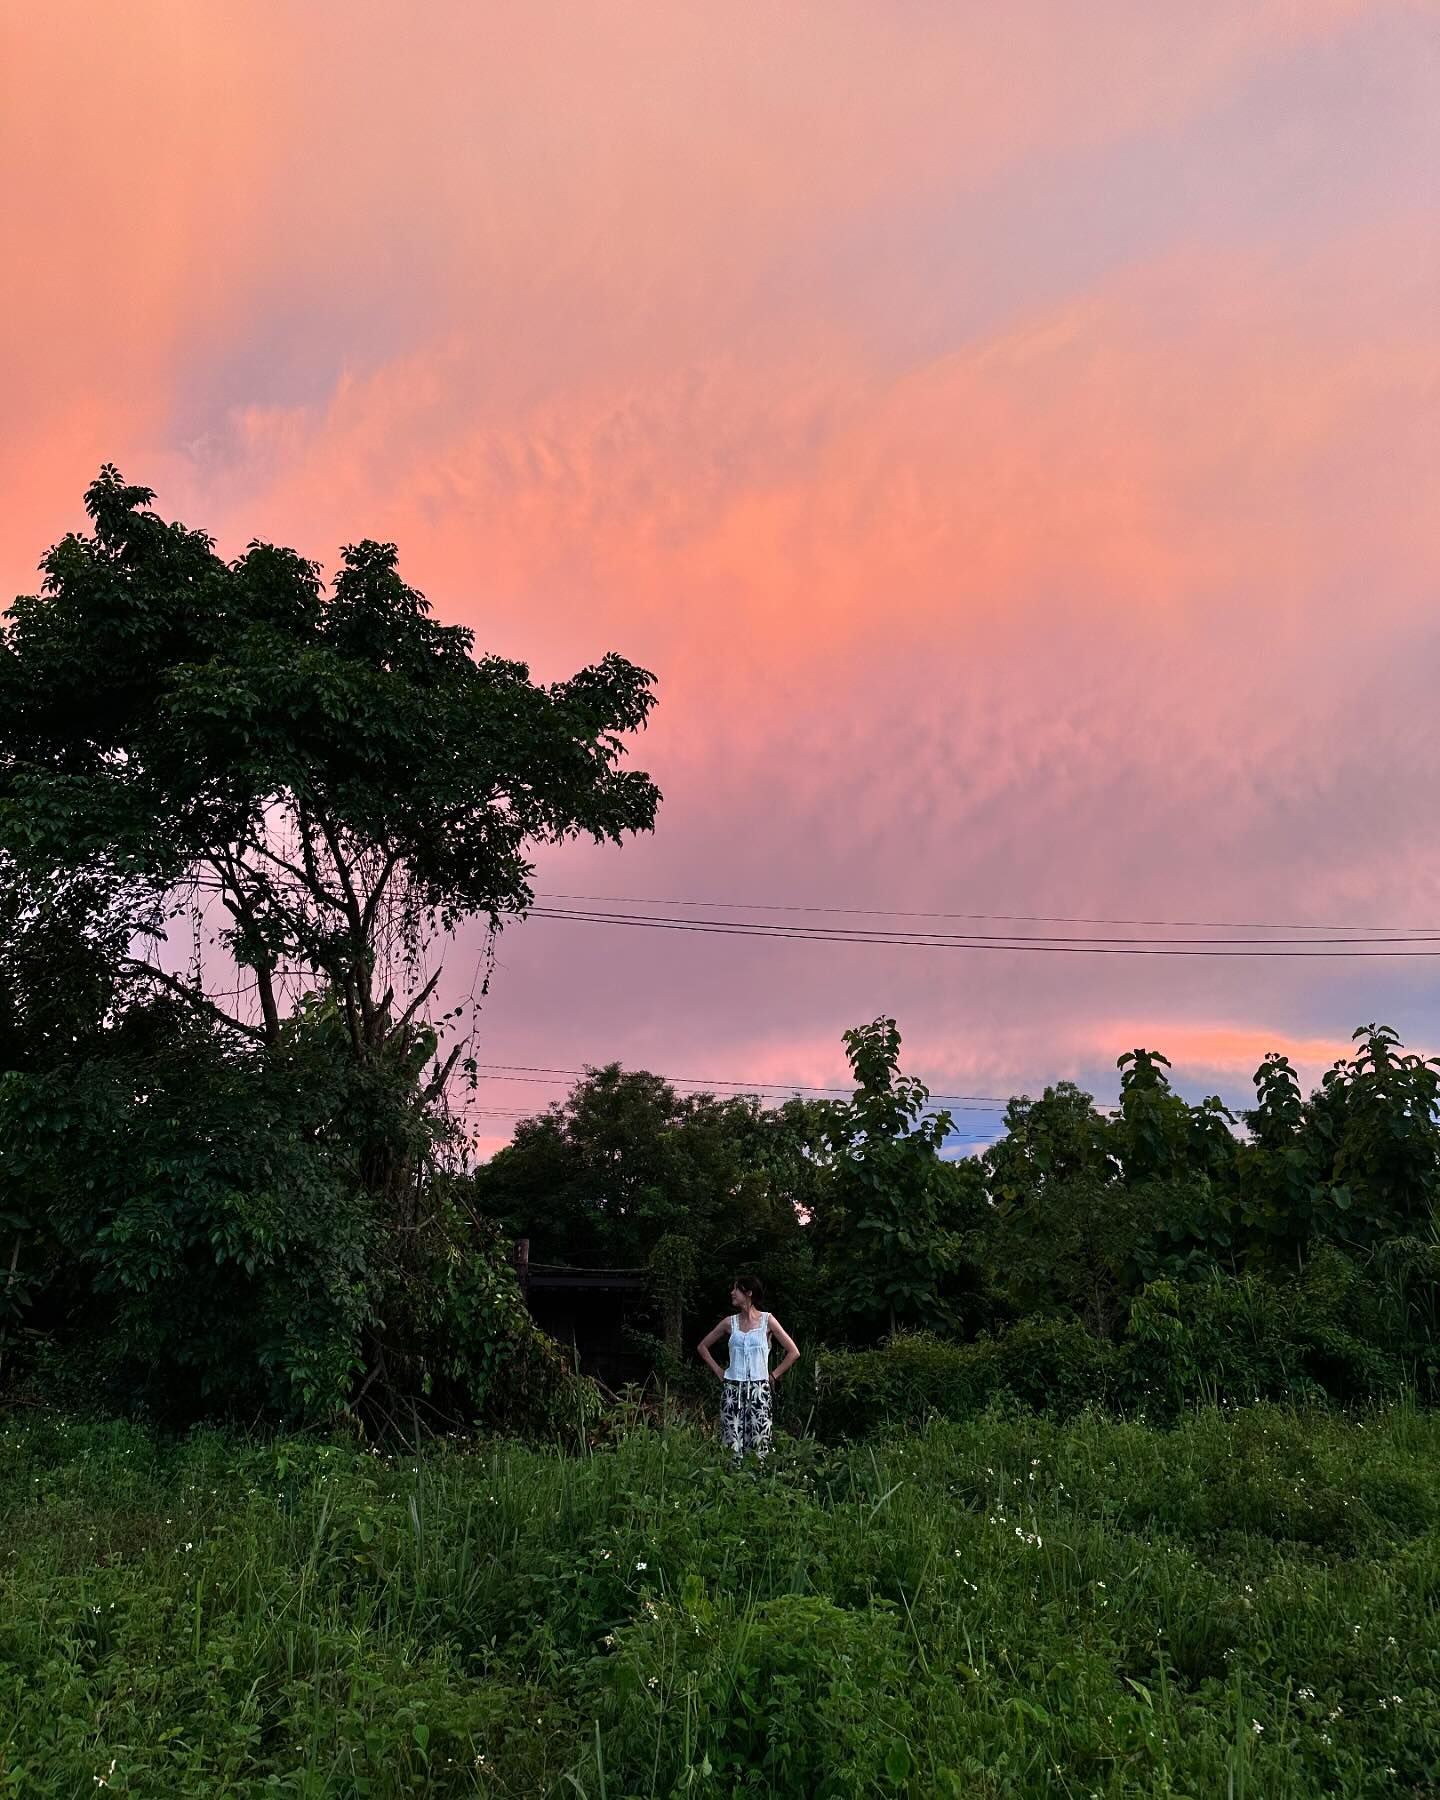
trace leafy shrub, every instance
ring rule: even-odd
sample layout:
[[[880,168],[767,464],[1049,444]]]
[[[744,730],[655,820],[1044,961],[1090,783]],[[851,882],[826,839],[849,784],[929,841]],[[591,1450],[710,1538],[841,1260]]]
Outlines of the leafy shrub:
[[[478,1419],[503,1429],[526,1432],[582,1431],[596,1421],[601,1410],[600,1392],[593,1382],[575,1374],[561,1348],[536,1325],[527,1309],[497,1228],[468,1212],[452,1183],[436,1176],[427,1189],[427,1211],[408,1254],[384,1261],[376,1301],[372,1356],[384,1376],[370,1422],[384,1429],[387,1407],[413,1395],[425,1405],[427,1421],[470,1422]]]
[[[1252,1276],[1181,1283],[1164,1280],[1149,1284],[1130,1305],[1122,1393],[1130,1403],[1172,1415],[1184,1406],[1210,1402],[1305,1397],[1348,1405],[1398,1397],[1410,1384],[1411,1364],[1378,1289],[1349,1258],[1328,1247],[1318,1251],[1299,1278],[1285,1282]]]
[[[907,1741],[914,1728],[913,1683],[896,1610],[879,1605],[853,1611],[817,1594],[782,1594],[752,1605],[708,1597],[704,1582],[693,1575],[683,1583],[680,1601],[651,1601],[638,1622],[619,1631],[614,1661],[597,1664],[596,1682],[613,1746],[649,1745],[666,1715],[684,1710],[687,1731],[663,1744],[659,1791],[681,1791],[683,1783],[716,1783],[715,1790],[811,1795],[823,1800],[893,1788],[909,1773],[912,1757]]]
[[[1112,1346],[1077,1323],[1040,1317],[1021,1320],[993,1341],[992,1365],[998,1389],[1024,1405],[1065,1417],[1110,1399],[1119,1358]]]
[[[971,1343],[953,1343],[925,1333],[899,1334],[877,1349],[858,1351],[825,1350],[816,1354],[810,1393],[797,1381],[791,1394],[783,1389],[782,1423],[806,1421],[824,1438],[857,1437],[917,1425],[931,1417],[964,1419],[998,1402],[1065,1416],[1108,1398],[1119,1362],[1115,1350],[1074,1321],[1023,1320],[997,1337],[982,1337]]]

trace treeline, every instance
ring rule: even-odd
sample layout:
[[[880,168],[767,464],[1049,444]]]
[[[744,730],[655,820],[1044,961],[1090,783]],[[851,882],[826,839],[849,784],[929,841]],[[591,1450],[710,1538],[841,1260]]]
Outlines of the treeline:
[[[846,1037],[856,1092],[845,1104],[681,1097],[654,1075],[600,1069],[478,1172],[469,1165],[455,1089],[470,1079],[481,982],[460,1006],[439,1003],[444,952],[466,919],[495,932],[531,905],[531,848],[579,836],[614,842],[653,825],[660,795],[625,755],[655,704],[653,677],[615,654],[549,686],[437,620],[399,574],[395,546],[367,540],[344,548],[332,582],[296,552],[258,543],[225,563],[206,534],[156,516],[150,494],[107,467],[85,495],[90,526],[49,551],[40,593],[17,599],[0,624],[0,1394],[56,1394],[179,1420],[207,1415],[398,1424],[551,1420],[592,1398],[528,1317],[508,1258],[522,1234],[538,1259],[647,1269],[657,1320],[678,1303],[713,1319],[737,1267],[761,1269],[781,1311],[831,1371],[809,1402],[838,1406],[837,1425],[888,1407],[958,1407],[992,1391],[1053,1404],[1069,1393],[1128,1395],[1135,1370],[1171,1405],[1192,1394],[1310,1389],[1341,1399],[1436,1386],[1436,1069],[1372,1026],[1308,1098],[1283,1057],[1266,1058],[1244,1119],[1175,1096],[1163,1057],[1129,1052],[1113,1116],[1066,1084],[1009,1105],[1005,1136],[979,1159],[947,1156],[948,1121],[899,1067],[899,1031],[885,1018]],[[655,1370],[680,1383],[687,1365],[652,1332]]]
[[[657,1371],[683,1383],[686,1371],[658,1332],[665,1297],[677,1295],[698,1320],[722,1314],[732,1272],[757,1268],[787,1325],[832,1352],[812,1358],[820,1389],[792,1383],[791,1407],[816,1408],[836,1428],[860,1428],[872,1412],[965,1411],[999,1393],[1029,1404],[1069,1406],[1096,1398],[1169,1409],[1193,1400],[1305,1394],[1352,1402],[1407,1390],[1435,1398],[1440,1347],[1440,1253],[1435,1226],[1440,1167],[1437,1063],[1405,1052],[1392,1029],[1369,1024],[1308,1097],[1285,1056],[1268,1055],[1254,1075],[1255,1104],[1237,1115],[1213,1097],[1190,1104],[1173,1091],[1167,1058],[1142,1048],[1120,1056],[1120,1104],[1107,1112],[1070,1082],[1008,1103],[1004,1135],[980,1156],[946,1155],[950,1116],[930,1108],[925,1087],[900,1073],[896,1023],[883,1018],[845,1038],[857,1090],[849,1103],[795,1100],[770,1110],[754,1099],[678,1094],[659,1077],[609,1067],[590,1072],[565,1102],[526,1122],[473,1180],[476,1209],[547,1262],[648,1268],[658,1320],[649,1340]]]

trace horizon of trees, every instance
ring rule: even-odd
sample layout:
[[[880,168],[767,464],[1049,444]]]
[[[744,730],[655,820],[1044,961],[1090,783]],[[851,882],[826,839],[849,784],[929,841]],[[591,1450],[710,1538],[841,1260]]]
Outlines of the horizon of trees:
[[[1439,1062],[1406,1052],[1388,1026],[1368,1024],[1309,1096],[1283,1055],[1263,1059],[1250,1109],[1181,1099],[1157,1050],[1126,1050],[1113,1113],[1068,1081],[1009,1101],[1002,1136],[978,1156],[947,1157],[948,1117],[901,1067],[899,1026],[885,1015],[844,1034],[855,1090],[846,1101],[680,1095],[658,1075],[597,1069],[475,1169],[447,1094],[465,1075],[475,1006],[438,1007],[443,952],[458,921],[480,916],[494,934],[532,902],[530,847],[581,835],[614,842],[653,825],[660,794],[624,757],[654,705],[654,677],[615,655],[547,687],[522,664],[476,654],[470,632],[439,624],[399,575],[394,545],[349,545],[331,588],[296,552],[256,543],[225,564],[205,534],[157,517],[150,493],[106,467],[85,496],[92,533],[67,536],[45,559],[42,592],[16,600],[0,626],[0,1385],[29,1379],[168,1417],[533,1419],[575,1398],[564,1359],[527,1316],[508,1256],[511,1239],[529,1235],[537,1257],[647,1268],[656,1309],[699,1304],[741,1267],[758,1267],[796,1330],[857,1350],[917,1331],[960,1346],[1043,1322],[1101,1345],[1180,1331],[1209,1304],[1215,1330],[1256,1334],[1270,1295],[1325,1292],[1306,1338],[1311,1367],[1345,1366],[1344,1391],[1399,1377],[1431,1395],[1440,1376]]]
[[[899,1071],[900,1031],[884,1016],[844,1038],[856,1085],[851,1101],[793,1099],[767,1111],[756,1098],[679,1094],[659,1077],[610,1065],[585,1075],[566,1098],[533,1117],[470,1178],[477,1210],[545,1261],[657,1269],[656,1293],[681,1270],[684,1300],[718,1304],[735,1268],[756,1267],[780,1307],[829,1343],[872,1344],[899,1330],[924,1330],[964,1340],[1032,1316],[1074,1320],[1103,1341],[1123,1336],[1134,1302],[1153,1284],[1229,1279],[1295,1280],[1321,1250],[1334,1252],[1383,1287],[1428,1342],[1437,1322],[1436,1204],[1440,1194],[1440,1062],[1406,1053],[1390,1027],[1367,1024],[1307,1098],[1288,1059],[1272,1052],[1254,1073],[1255,1104],[1237,1115],[1212,1096],[1190,1104],[1172,1090],[1168,1058],[1141,1047],[1119,1056],[1120,1100],[1112,1115],[1070,1081],[1009,1101],[1003,1135],[979,1154],[952,1161],[943,1154],[949,1115],[929,1111],[926,1087]]]

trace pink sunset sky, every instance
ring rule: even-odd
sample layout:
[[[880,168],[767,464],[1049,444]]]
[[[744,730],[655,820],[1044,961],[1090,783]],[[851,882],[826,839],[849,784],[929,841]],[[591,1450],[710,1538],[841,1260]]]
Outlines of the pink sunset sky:
[[[1265,0],[693,5],[681,0],[380,4],[357,0],[53,0],[6,8],[0,30],[1,587],[22,592],[106,459],[232,555],[258,536],[325,560],[360,536],[390,538],[438,613],[551,680],[613,648],[657,672],[661,705],[636,754],[666,795],[653,839],[541,855],[541,890],[741,902],[1135,919],[1440,926],[1440,10],[1411,0]],[[829,1084],[844,1075],[840,1032],[885,1010],[901,1022],[905,1063],[939,1090],[1002,1096],[1070,1076],[1113,1100],[1118,1053],[1142,1042],[1170,1054],[1181,1091],[1243,1100],[1261,1054],[1285,1048],[1313,1080],[1363,1021],[1392,1022],[1413,1048],[1440,1049],[1440,961],[1130,959],[743,941],[537,921],[507,929],[476,1055],[483,1061],[566,1069],[613,1059],[682,1076]],[[564,1086],[485,1082],[475,1122],[485,1148]],[[452,960],[468,985],[475,937]]]

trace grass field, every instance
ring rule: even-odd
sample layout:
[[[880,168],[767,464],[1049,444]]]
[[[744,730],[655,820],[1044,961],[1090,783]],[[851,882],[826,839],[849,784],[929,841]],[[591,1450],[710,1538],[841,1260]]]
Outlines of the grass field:
[[[635,1425],[602,1450],[566,1455],[507,1445],[436,1444],[418,1458],[383,1458],[340,1442],[243,1443],[212,1433],[162,1445],[135,1428],[15,1414],[0,1424],[0,1795],[174,1795],[684,1795],[1244,1796],[1440,1796],[1440,1418],[1404,1409],[1353,1422],[1261,1409],[1196,1415],[1169,1432],[1092,1416],[1067,1425],[994,1417],[840,1450],[787,1439],[764,1474],[730,1475],[700,1432]]]

